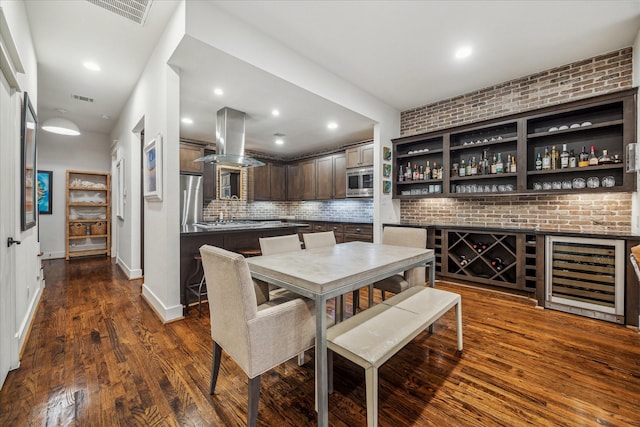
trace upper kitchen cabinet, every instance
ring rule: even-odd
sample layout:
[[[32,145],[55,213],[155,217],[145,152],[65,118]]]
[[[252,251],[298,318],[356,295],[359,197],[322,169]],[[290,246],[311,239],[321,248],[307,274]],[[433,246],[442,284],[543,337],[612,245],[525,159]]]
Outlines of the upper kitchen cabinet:
[[[302,181],[303,181],[301,169],[299,163],[291,163],[286,166],[286,176],[287,200],[294,201],[302,200]]]
[[[302,178],[302,200],[316,200],[316,161],[313,159],[301,162],[300,163],[300,170]]]
[[[346,198],[346,157],[344,153],[340,153],[323,157],[316,159],[316,200],[338,199]]]
[[[202,162],[203,168],[203,179],[202,183],[203,193],[203,200],[206,202],[216,199],[216,178],[217,172],[215,164],[210,162]],[[204,150],[204,156],[208,155],[215,154],[215,151],[209,150]]]
[[[194,160],[204,156],[204,147],[197,144],[184,142],[180,142],[179,152],[180,162],[180,173],[192,173],[201,174],[204,170],[204,166],[203,162],[194,162]]]
[[[286,172],[285,165],[271,162],[267,162],[265,166],[250,168],[253,175],[253,200],[258,201],[282,201],[286,199]]]
[[[371,143],[348,148],[346,151],[346,167],[348,168],[373,167],[373,155],[374,145]]]

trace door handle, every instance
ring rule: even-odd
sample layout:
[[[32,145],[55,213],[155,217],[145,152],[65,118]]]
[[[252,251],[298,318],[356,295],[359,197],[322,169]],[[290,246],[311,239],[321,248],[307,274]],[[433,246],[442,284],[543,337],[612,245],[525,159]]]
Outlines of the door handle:
[[[9,247],[13,244],[17,244],[20,245],[21,243],[21,241],[14,240],[13,237],[8,237],[7,242],[7,247]]]

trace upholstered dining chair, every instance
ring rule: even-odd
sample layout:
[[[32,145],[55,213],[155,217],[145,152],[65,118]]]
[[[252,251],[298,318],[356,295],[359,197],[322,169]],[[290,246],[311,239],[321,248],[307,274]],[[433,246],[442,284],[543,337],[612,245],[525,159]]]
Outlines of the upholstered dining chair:
[[[373,288],[381,290],[383,301],[386,297],[385,292],[397,294],[413,286],[425,286],[426,278],[425,267],[416,267],[399,274],[397,274],[374,283]],[[386,226],[383,231],[382,243],[388,245],[422,248],[426,248],[427,238],[427,232],[425,228],[398,227]],[[373,305],[373,293],[370,287],[369,298],[369,306]]]
[[[262,295],[262,305],[258,298],[246,259],[242,255],[209,245],[203,245],[200,249],[205,274],[210,293],[213,297],[209,298],[213,352],[210,394],[214,393],[220,368],[221,354],[223,349],[239,366],[249,378],[248,409],[247,426],[256,426],[260,388],[260,375],[315,345],[315,309],[313,301],[304,299],[291,299],[281,298],[270,300],[268,292]]]
[[[309,249],[321,247],[332,246],[336,244],[335,235],[333,231],[329,231],[325,232],[309,233],[304,233],[303,236],[304,244],[306,249]]]

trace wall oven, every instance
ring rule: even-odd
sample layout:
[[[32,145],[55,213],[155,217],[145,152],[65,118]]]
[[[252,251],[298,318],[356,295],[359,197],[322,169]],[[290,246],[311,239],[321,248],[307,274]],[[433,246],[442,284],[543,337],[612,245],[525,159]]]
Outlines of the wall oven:
[[[351,169],[347,170],[347,180],[346,197],[373,197],[373,168],[364,168],[360,169]]]

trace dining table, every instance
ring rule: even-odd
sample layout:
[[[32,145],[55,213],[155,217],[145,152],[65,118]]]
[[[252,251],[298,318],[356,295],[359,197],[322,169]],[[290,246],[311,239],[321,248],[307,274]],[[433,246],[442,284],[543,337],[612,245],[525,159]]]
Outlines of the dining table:
[[[315,358],[316,382],[317,426],[328,427],[328,407],[329,381],[327,345],[327,324],[326,309],[328,300],[372,284],[377,281],[415,267],[424,266],[429,268],[429,284],[434,287],[435,275],[435,257],[433,249],[425,249],[355,241],[323,247],[248,258],[247,260],[252,277],[278,286],[315,301],[316,317],[316,341]]]

